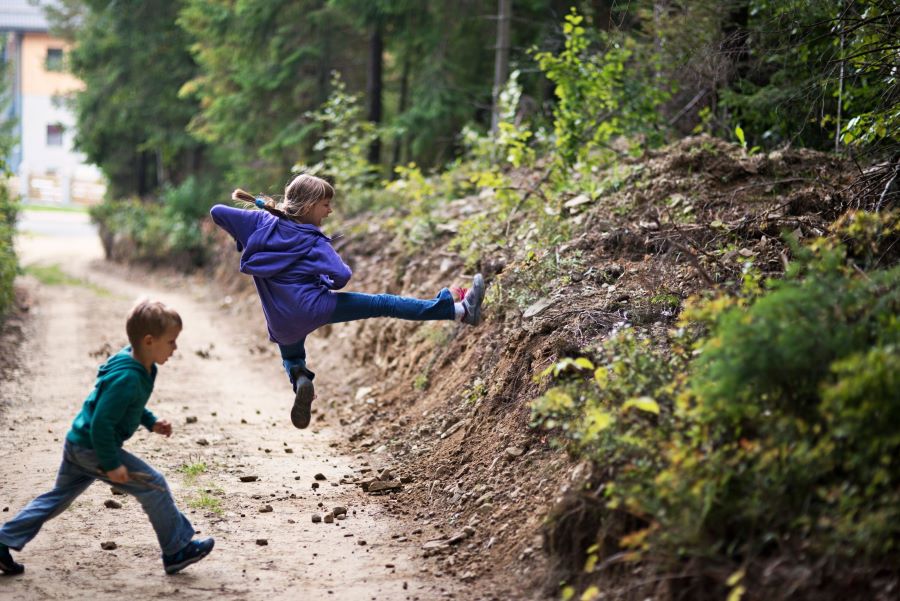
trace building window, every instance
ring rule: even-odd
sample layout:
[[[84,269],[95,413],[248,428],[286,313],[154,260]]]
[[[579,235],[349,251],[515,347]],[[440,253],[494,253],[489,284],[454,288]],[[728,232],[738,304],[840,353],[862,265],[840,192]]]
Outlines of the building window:
[[[47,51],[45,66],[47,71],[63,71],[63,49],[59,48],[48,48]]]
[[[58,147],[63,145],[63,137],[64,129],[62,125],[58,124],[51,124],[47,126],[46,142],[47,146],[54,146]]]

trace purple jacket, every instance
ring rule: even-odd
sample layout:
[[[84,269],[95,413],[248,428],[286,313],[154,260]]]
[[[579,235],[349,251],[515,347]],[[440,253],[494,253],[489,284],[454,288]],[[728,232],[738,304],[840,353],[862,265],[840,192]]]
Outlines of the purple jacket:
[[[319,327],[327,323],[335,308],[336,300],[330,289],[340,289],[347,284],[352,274],[351,270],[341,259],[331,245],[331,240],[315,226],[278,218],[265,211],[241,209],[216,204],[210,211],[213,221],[235,239],[238,251],[242,251],[240,271],[253,277],[263,308],[271,340],[283,345],[295,343]]]

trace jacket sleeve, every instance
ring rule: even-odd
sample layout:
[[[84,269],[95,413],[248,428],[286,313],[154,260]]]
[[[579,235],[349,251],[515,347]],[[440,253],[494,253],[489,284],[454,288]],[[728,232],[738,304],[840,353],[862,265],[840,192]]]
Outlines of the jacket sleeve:
[[[347,285],[352,275],[350,267],[344,263],[340,257],[328,241],[324,239],[320,239],[317,243],[322,257],[322,263],[323,267],[321,275],[325,276],[331,280],[331,284],[329,288],[336,290],[340,289]]]
[[[221,205],[216,205],[211,208],[210,213],[213,222],[231,235],[236,243],[237,251],[243,251],[248,239],[258,226],[260,212],[254,210],[242,209]]]
[[[108,382],[100,392],[92,417],[90,429],[92,446],[99,460],[101,469],[106,472],[113,470],[121,465],[116,440],[115,426],[122,418],[128,407],[135,397],[135,387],[126,376]]]
[[[145,408],[143,411],[141,418],[141,424],[145,427],[152,432],[153,427],[157,421],[157,417],[149,410]]]

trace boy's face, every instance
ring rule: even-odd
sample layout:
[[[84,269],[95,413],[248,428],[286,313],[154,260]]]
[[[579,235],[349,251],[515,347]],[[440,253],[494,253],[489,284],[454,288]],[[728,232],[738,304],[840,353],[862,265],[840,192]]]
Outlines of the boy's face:
[[[147,353],[149,358],[158,365],[162,365],[170,358],[177,348],[177,338],[181,332],[181,328],[177,326],[171,326],[162,335],[155,337],[151,335],[145,336],[143,340],[144,348]]]
[[[308,216],[310,223],[318,227],[320,227],[323,220],[332,213],[331,203],[331,199],[324,199],[315,203],[309,210]]]

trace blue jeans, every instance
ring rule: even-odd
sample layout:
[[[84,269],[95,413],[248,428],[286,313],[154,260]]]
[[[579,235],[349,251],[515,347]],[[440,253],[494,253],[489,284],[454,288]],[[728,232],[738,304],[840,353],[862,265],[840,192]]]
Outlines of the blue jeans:
[[[425,300],[386,294],[370,294],[347,292],[336,292],[337,303],[334,311],[327,323],[338,323],[378,317],[391,317],[400,319],[420,321],[441,320],[455,320],[454,300],[448,288],[443,288],[434,299]],[[284,367],[293,386],[296,375],[304,374],[311,380],[316,376],[306,367],[305,338],[291,345],[279,345]]]
[[[123,484],[111,483],[100,470],[99,461],[94,451],[74,444],[66,440],[64,447],[63,458],[53,490],[34,499],[12,519],[0,527],[0,543],[19,551],[36,536],[44,523],[59,515],[83,492],[96,480],[102,480],[133,496],[138,500],[153,526],[163,554],[169,555],[177,553],[191,541],[195,532],[187,518],[178,510],[164,477],[141,459],[123,450],[119,449],[119,459],[129,472],[142,472],[150,476],[148,481],[163,490],[157,490],[134,480]]]

